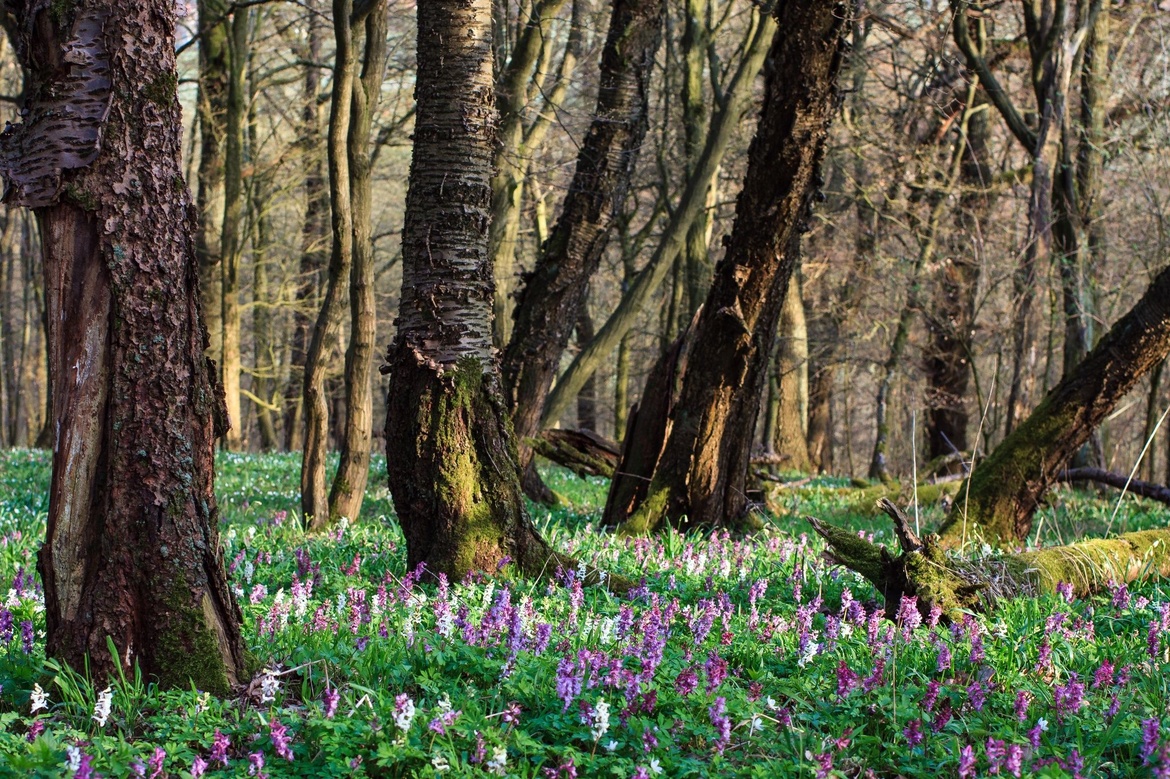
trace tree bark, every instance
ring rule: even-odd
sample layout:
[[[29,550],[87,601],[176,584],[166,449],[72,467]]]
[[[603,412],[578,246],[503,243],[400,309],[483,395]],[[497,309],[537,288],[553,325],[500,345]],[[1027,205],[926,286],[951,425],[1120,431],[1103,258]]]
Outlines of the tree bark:
[[[228,81],[225,126],[224,185],[224,208],[220,243],[222,256],[220,292],[221,312],[221,382],[225,397],[229,428],[223,440],[224,447],[234,452],[247,445],[241,406],[241,312],[239,298],[239,273],[244,247],[243,224],[244,220],[243,165],[244,129],[247,109],[246,90],[246,68],[250,31],[250,8],[235,8],[232,13],[228,46]]]
[[[928,325],[930,345],[925,358],[928,456],[930,460],[970,449],[968,436],[969,416],[967,408],[973,353],[972,349],[976,296],[993,197],[991,189],[990,140],[990,119],[985,98],[976,92],[975,110],[970,114],[960,176],[961,194],[949,259],[941,266]]]
[[[599,92],[593,121],[581,148],[573,181],[564,201],[561,214],[516,304],[514,331],[502,359],[503,385],[519,442],[519,464],[531,481],[532,450],[521,442],[539,432],[546,399],[584,302],[588,283],[599,264],[618,208],[623,201],[647,127],[649,83],[660,40],[664,0],[614,0],[608,35],[602,55]]]
[[[194,208],[180,168],[181,120],[174,49],[174,3],[162,0],[87,0],[57,11],[40,2],[15,3],[21,60],[32,70],[33,86],[24,122],[4,134],[0,162],[7,184],[5,201],[35,208],[43,237],[51,364],[54,377],[53,424],[56,432],[46,541],[37,560],[46,595],[47,653],[101,679],[136,666],[165,687],[190,687],[224,694],[246,672],[239,614],[226,580],[217,529],[218,517],[213,490],[216,393],[205,351],[208,337],[200,321]]]
[[[723,155],[748,106],[756,76],[762,67],[776,26],[773,18],[764,16],[750,33],[741,61],[713,118],[702,153],[667,226],[663,231],[651,258],[623,294],[619,304],[599,330],[595,339],[578,353],[544,401],[541,424],[550,425],[559,420],[590,376],[596,371],[634,325],[652,296],[659,288],[684,248],[689,227],[704,211],[711,185],[717,176]]]
[[[577,397],[577,428],[597,432],[598,427],[597,412],[597,404],[598,396],[596,375],[583,386]],[[575,330],[577,342],[583,346],[592,340],[595,334],[592,320],[586,303],[581,308],[578,321]]]
[[[357,71],[357,56],[354,50],[353,0],[334,0],[334,27],[336,46],[327,147],[332,237],[327,286],[312,334],[305,367],[303,411],[306,420],[301,475],[301,496],[303,520],[307,528],[320,529],[330,523],[325,467],[329,436],[329,396],[326,383],[328,369],[341,325],[353,259],[353,211],[350,186],[351,174],[347,143]]]
[[[198,171],[197,204],[199,216],[197,239],[202,307],[210,338],[210,355],[217,365],[222,364],[222,230],[224,215],[224,148],[229,81],[230,42],[229,3],[225,0],[198,0],[199,60],[199,84],[197,105],[200,139],[200,159]]]
[[[531,576],[555,570],[558,560],[530,523],[522,498],[512,430],[500,391],[492,344],[493,273],[488,247],[495,112],[491,1],[487,0],[425,0],[418,5],[417,114],[403,238],[403,280],[397,332],[383,370],[389,373],[386,431],[390,489],[407,544],[407,569],[423,564],[431,576],[442,573],[457,581],[473,570],[493,574],[509,567]]]
[[[1142,298],[1110,330],[1075,370],[1058,383],[1037,407],[971,474],[940,533],[943,544],[956,547],[980,538],[991,543],[1012,544],[1024,540],[1031,528],[1032,518],[1039,501],[1076,450],[1087,441],[1091,433],[1147,372],[1170,354],[1170,266],[1158,273]]]
[[[274,303],[269,282],[269,252],[272,244],[273,228],[270,207],[273,169],[260,169],[256,109],[256,57],[249,56],[249,82],[250,86],[248,128],[248,161],[253,170],[248,201],[248,220],[252,228],[251,262],[253,270],[252,331],[253,339],[252,402],[255,412],[261,450],[265,452],[278,451],[279,445],[276,424],[279,407],[276,403],[277,373],[277,348],[280,338],[274,331]]]
[[[347,137],[352,213],[352,264],[350,274],[350,339],[345,358],[345,420],[338,469],[332,484],[329,499],[329,518],[347,517],[354,520],[359,517],[369,475],[373,422],[372,374],[377,322],[375,306],[373,245],[371,240],[372,170],[370,138],[373,116],[378,104],[384,74],[389,5],[385,0],[375,0],[365,19],[364,48],[362,71],[354,83],[351,114]]]
[[[716,268],[714,282],[695,324],[691,354],[702,355],[702,361],[690,360],[672,416],[670,432],[644,502],[621,526],[626,533],[642,533],[655,529],[666,519],[691,525],[729,525],[741,522],[746,512],[745,486],[758,407],[781,307],[799,251],[800,234],[810,214],[812,196],[819,185],[819,167],[829,124],[836,107],[837,77],[846,49],[842,34],[849,12],[841,5],[805,0],[786,3],[775,8],[777,32],[772,45],[772,67],[766,80],[764,106],[748,156],[748,167],[725,257]]]
[[[307,353],[313,324],[309,312],[319,311],[319,292],[321,271],[326,267],[325,250],[330,209],[325,170],[325,152],[320,126],[318,95],[320,84],[319,65],[323,33],[318,0],[305,0],[308,13],[306,46],[304,52],[307,63],[305,67],[300,144],[302,152],[305,189],[305,211],[302,225],[300,269],[296,290],[296,307],[293,312],[293,328],[290,355],[290,387],[286,393],[285,434],[285,448],[290,451],[301,450],[303,445],[304,381],[306,374]]]
[[[776,385],[778,393],[775,430],[772,448],[781,457],[784,469],[807,473],[812,471],[812,465],[807,445],[809,396],[808,357],[808,336],[799,274],[795,274],[785,295],[780,320],[780,340],[776,364]]]

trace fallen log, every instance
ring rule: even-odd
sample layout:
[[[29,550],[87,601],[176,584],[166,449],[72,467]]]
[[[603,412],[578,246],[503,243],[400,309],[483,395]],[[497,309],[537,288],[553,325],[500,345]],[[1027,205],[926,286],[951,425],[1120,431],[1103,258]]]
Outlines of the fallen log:
[[[539,437],[526,439],[528,443],[536,453],[571,470],[579,476],[597,476],[612,477],[619,460],[621,452],[617,444],[590,430],[555,429],[543,431]]]
[[[917,537],[907,517],[889,499],[882,499],[879,506],[893,521],[901,552],[896,558],[886,546],[874,544],[856,534],[811,517],[806,519],[828,545],[825,555],[829,561],[853,570],[871,582],[883,596],[887,618],[895,619],[902,597],[916,597],[919,611],[925,616],[937,605],[946,619],[956,620],[966,611],[986,611],[1004,598],[1029,597],[1056,592],[1058,584],[1066,583],[1078,598],[1119,584],[1170,576],[1170,529],[1132,532],[1108,539],[1094,539],[1074,544],[969,560],[948,556],[937,536]]]
[[[1136,495],[1170,505],[1170,487],[1136,479],[1130,479],[1124,475],[1096,468],[1084,467],[1068,469],[1061,472],[1058,477],[1060,481],[1071,482],[1082,482],[1086,481],[1098,483],[1117,488]]]

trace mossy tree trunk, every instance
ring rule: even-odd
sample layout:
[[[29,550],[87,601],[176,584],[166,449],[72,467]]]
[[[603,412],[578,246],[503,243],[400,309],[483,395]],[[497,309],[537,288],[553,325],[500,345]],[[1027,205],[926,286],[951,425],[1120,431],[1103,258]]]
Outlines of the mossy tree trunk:
[[[725,525],[741,522],[746,511],[745,485],[756,418],[779,316],[799,250],[800,231],[810,215],[812,197],[819,184],[819,168],[829,124],[836,109],[837,77],[846,49],[842,35],[849,13],[843,5],[804,0],[776,6],[777,30],[771,48],[772,66],[766,81],[763,111],[748,154],[749,162],[726,254],[717,266],[714,281],[694,326],[689,352],[703,358],[689,361],[672,415],[670,431],[644,501],[621,527],[628,533],[648,532],[668,520],[693,525]]]
[[[517,302],[513,332],[501,360],[504,387],[519,441],[539,433],[545,401],[584,303],[590,279],[599,265],[619,207],[623,202],[647,128],[650,80],[661,37],[664,0],[615,0],[601,62],[600,84],[594,118],[581,147],[574,176],[557,221]],[[528,494],[545,502],[555,499],[534,472],[531,448],[521,443],[518,452]]]
[[[213,490],[215,437],[222,428],[222,405],[205,352],[208,337],[200,319],[194,207],[181,168],[181,121],[174,48],[175,5],[168,0],[78,0],[61,10],[36,1],[11,4],[20,31],[16,48],[34,79],[23,122],[5,134],[0,154],[8,202],[35,208],[43,237],[53,398],[54,457],[46,540],[37,563],[44,584],[48,654],[103,678],[136,666],[168,688],[189,686],[224,694],[245,672],[239,612],[226,581],[217,528],[218,517]]]
[[[953,510],[940,531],[942,544],[957,547],[976,539],[1005,544],[1018,543],[1027,537],[1038,502],[1074,454],[1141,378],[1170,353],[1170,267],[1160,271],[1140,300],[1110,330],[1078,366],[1049,392],[1036,409],[984,460],[978,463],[964,487],[960,489]]]
[[[493,81],[491,0],[422,0],[418,7],[417,113],[403,237],[403,281],[397,334],[387,356],[389,382],[386,429],[390,489],[407,544],[408,569],[424,563],[432,576],[442,573],[457,580],[473,570],[492,573],[509,566],[531,575],[554,571],[558,560],[530,523],[522,498],[515,444],[494,361],[492,336],[493,274],[488,248],[496,104]]]
[[[935,536],[918,539],[905,516],[887,499],[880,501],[883,510],[893,519],[902,553],[895,557],[884,545],[876,545],[848,531],[810,517],[808,521],[827,544],[827,558],[858,573],[871,582],[883,596],[887,617],[896,620],[902,597],[916,597],[918,609],[926,617],[936,605],[948,620],[960,620],[965,612],[990,610],[1000,599],[1056,593],[1058,584],[1068,584],[1073,594],[1081,598],[1119,584],[1170,576],[1170,529],[1133,532],[1110,539],[1096,539],[1074,544],[968,561],[949,557]]]
[[[329,518],[347,517],[355,520],[359,517],[368,482],[373,430],[373,361],[377,324],[374,287],[375,275],[371,229],[372,196],[370,135],[384,77],[389,3],[378,0],[364,20],[364,42],[361,74],[354,80],[351,114],[347,137],[352,213],[352,263],[350,271],[350,338],[346,353],[344,373],[345,417],[338,468],[331,486],[329,498]]]

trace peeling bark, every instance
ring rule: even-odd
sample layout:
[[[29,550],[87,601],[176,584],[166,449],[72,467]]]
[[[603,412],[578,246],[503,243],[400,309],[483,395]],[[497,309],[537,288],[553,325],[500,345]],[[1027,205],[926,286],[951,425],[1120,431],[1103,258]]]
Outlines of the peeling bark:
[[[102,678],[138,666],[165,686],[225,692],[246,672],[239,614],[224,573],[213,490],[216,393],[205,352],[208,337],[200,321],[194,211],[180,163],[180,111],[174,53],[174,4],[160,0],[85,0],[58,14],[41,2],[17,3],[18,53],[33,75],[26,123],[9,128],[0,141],[0,163],[7,183],[6,202],[35,207],[43,239],[55,440],[47,535],[37,563],[44,584],[48,654]],[[107,650],[107,638],[115,643],[117,658]]]

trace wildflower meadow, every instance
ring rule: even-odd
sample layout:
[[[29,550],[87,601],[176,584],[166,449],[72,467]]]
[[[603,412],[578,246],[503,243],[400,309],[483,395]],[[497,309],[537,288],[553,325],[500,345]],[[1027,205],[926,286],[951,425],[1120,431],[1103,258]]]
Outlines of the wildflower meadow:
[[[855,575],[826,562],[801,517],[815,513],[889,542],[889,528],[827,478],[786,497],[788,510],[752,537],[666,534],[625,540],[595,527],[606,484],[555,471],[546,475],[566,502],[556,510],[532,509],[540,530],[561,552],[639,584],[627,598],[582,585],[581,570],[554,570],[541,582],[485,576],[438,583],[405,568],[405,550],[376,461],[364,520],[316,537],[303,533],[295,515],[297,462],[294,457],[219,455],[223,553],[243,616],[255,675],[237,696],[221,700],[199,690],[163,692],[138,675],[101,687],[45,656],[43,605],[36,563],[47,508],[48,454],[19,450],[0,453],[0,575],[8,587],[0,614],[0,775],[30,777],[541,777],[795,777],[1170,776],[1170,593],[1164,583],[1121,588],[1089,601],[1060,596],[1002,602],[987,612],[947,623],[905,601],[889,621],[877,592]],[[1064,541],[1108,521],[1134,528],[1165,525],[1166,513],[1129,500],[1118,508],[1092,496],[1061,492],[1046,509],[1039,542]]]

